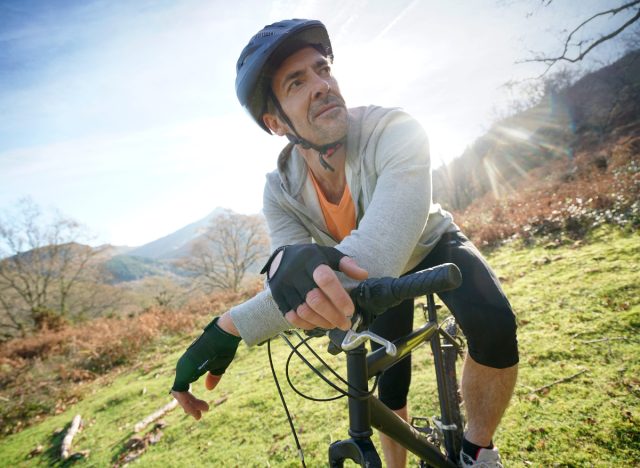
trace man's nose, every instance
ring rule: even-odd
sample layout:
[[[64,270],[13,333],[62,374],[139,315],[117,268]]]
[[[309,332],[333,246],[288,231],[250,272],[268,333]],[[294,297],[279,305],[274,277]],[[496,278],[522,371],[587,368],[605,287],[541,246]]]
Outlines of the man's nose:
[[[313,98],[316,99],[322,97],[327,94],[328,94],[331,88],[328,80],[325,79],[314,73],[313,92]]]

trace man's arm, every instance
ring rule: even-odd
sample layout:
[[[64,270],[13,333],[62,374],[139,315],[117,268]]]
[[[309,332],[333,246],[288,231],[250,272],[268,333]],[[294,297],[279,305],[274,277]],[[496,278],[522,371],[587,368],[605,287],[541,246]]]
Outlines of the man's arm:
[[[364,215],[355,230],[335,247],[353,258],[374,277],[390,276],[396,277],[404,273],[408,262],[419,241],[427,223],[432,201],[431,171],[428,140],[425,131],[417,121],[404,112],[396,110],[388,113],[378,120],[367,141],[360,145],[365,148],[362,180],[375,180],[375,186]],[[367,188],[363,186],[363,196],[367,196]]]

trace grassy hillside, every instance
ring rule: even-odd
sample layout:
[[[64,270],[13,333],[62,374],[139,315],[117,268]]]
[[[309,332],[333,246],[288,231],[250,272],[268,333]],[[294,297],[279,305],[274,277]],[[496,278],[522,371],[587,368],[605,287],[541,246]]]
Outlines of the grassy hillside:
[[[488,258],[501,277],[518,316],[521,353],[521,372],[514,399],[496,438],[508,466],[632,466],[640,464],[640,340],[637,333],[640,326],[640,234],[601,228],[579,243],[530,246],[508,244],[492,252]],[[291,435],[270,374],[265,347],[243,348],[215,392],[207,395],[213,409],[198,423],[176,410],[164,417],[167,426],[152,433],[162,436],[132,464],[139,466],[299,466]],[[74,450],[90,450],[89,457],[65,463],[103,467],[121,463],[128,452],[124,446],[131,437],[135,423],[171,400],[168,394],[175,362],[190,337],[172,337],[161,340],[152,352],[143,356],[130,368],[104,376],[86,385],[83,399],[61,413],[0,441],[0,466],[59,466],[58,453],[63,434],[56,431],[67,426],[75,414],[81,414],[86,424],[74,441]],[[345,402],[315,403],[300,399],[283,383],[285,394],[296,421],[308,466],[326,466],[327,447],[331,441],[346,437]],[[412,414],[420,415],[435,414],[434,382],[426,349],[417,353],[411,399]],[[294,379],[306,391],[316,396],[332,394],[297,361],[294,365]],[[284,380],[285,347],[279,340],[274,346],[279,376]],[[206,395],[200,381],[195,386],[198,395]],[[28,454],[41,444],[42,452],[29,458]],[[325,355],[320,339],[315,347]],[[340,368],[339,359],[330,359]]]

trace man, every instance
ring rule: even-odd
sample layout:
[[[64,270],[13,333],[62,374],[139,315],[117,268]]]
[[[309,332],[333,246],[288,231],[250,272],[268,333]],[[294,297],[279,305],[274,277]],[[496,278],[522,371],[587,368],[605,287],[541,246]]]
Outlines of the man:
[[[187,413],[199,419],[207,404],[190,394],[188,385],[209,369],[205,384],[211,390],[232,360],[241,337],[251,346],[291,327],[303,328],[348,329],[354,308],[346,290],[367,277],[396,276],[446,262],[456,263],[462,272],[463,284],[459,289],[439,295],[456,317],[467,338],[469,353],[465,361],[461,383],[468,421],[460,459],[461,466],[503,466],[491,439],[507,406],[516,381],[518,356],[515,318],[494,274],[474,246],[460,232],[449,214],[431,201],[431,175],[427,137],[418,123],[402,111],[375,107],[348,109],[331,70],[333,55],[326,28],[317,20],[286,20],[267,26],[253,37],[238,59],[236,89],[240,102],[264,131],[287,137],[290,142],[278,158],[278,169],[267,176],[264,195],[264,212],[275,251],[265,268],[270,286],[252,299],[215,319],[179,361],[173,394]],[[403,418],[407,418],[406,400],[410,378],[410,360],[404,359],[380,378],[380,399]],[[384,313],[373,325],[373,331],[391,340],[412,330],[413,302],[408,301]],[[400,468],[406,464],[406,451],[384,435],[380,435],[387,466]]]

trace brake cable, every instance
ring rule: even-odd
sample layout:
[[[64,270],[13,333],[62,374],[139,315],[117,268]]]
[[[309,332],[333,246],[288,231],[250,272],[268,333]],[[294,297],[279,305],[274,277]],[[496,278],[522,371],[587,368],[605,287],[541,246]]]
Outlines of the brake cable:
[[[306,463],[305,463],[303,450],[301,446],[289,411],[283,394],[277,378],[277,377],[273,363],[271,351],[271,338],[267,342],[267,347],[270,366],[276,387],[287,417],[296,445],[296,446],[303,468],[306,468]]]
[[[296,346],[283,334],[279,334],[291,349],[291,351],[286,361],[285,372],[288,384],[297,394],[304,398],[312,401],[321,402],[333,401],[342,398],[346,396],[362,400],[369,398],[375,391],[378,385],[379,375],[376,375],[372,389],[368,392],[356,395],[342,389],[324,375],[302,355],[298,348],[304,345],[322,365],[335,376],[339,380],[353,390],[357,390],[350,384],[322,359],[312,347],[307,343],[311,337],[303,338],[298,332],[293,331],[300,341]],[[307,395],[302,392],[293,384],[289,371],[291,359],[295,353],[308,367],[328,385],[339,393],[336,397],[318,398]],[[272,375],[292,433],[296,444],[297,449],[303,468],[306,468],[303,449],[299,441],[295,427],[278,380],[273,362],[271,350],[271,338],[267,342],[267,348]]]

